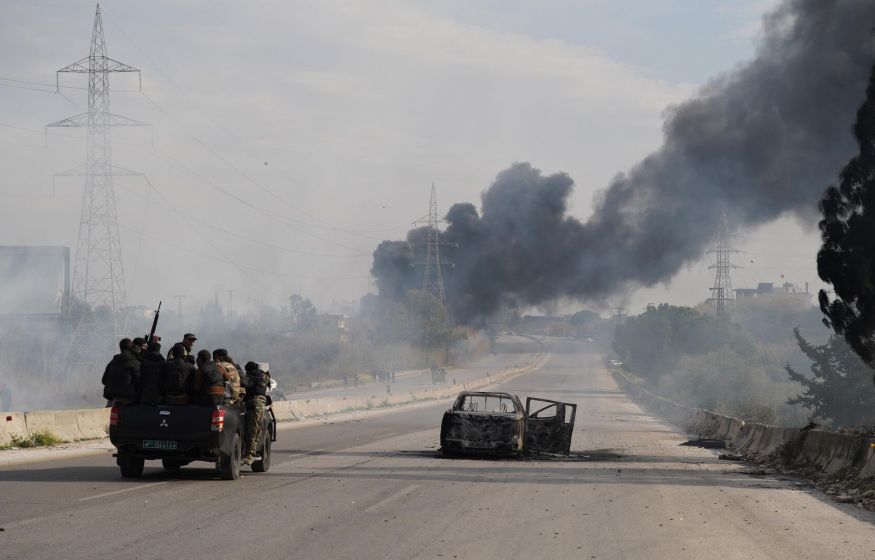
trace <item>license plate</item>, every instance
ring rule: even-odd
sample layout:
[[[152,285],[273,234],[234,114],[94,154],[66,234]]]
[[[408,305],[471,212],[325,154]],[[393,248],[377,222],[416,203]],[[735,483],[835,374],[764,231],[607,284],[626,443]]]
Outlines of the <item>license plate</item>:
[[[143,449],[156,449],[173,450],[177,449],[177,441],[157,440],[143,440]]]

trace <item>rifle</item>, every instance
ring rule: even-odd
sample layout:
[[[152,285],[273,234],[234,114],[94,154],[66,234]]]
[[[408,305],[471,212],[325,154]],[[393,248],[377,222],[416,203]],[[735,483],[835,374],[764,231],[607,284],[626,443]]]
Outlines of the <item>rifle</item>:
[[[146,339],[147,343],[150,344],[152,343],[154,339],[158,321],[159,320],[160,310],[162,302],[159,300],[159,305],[155,312],[150,332]]]

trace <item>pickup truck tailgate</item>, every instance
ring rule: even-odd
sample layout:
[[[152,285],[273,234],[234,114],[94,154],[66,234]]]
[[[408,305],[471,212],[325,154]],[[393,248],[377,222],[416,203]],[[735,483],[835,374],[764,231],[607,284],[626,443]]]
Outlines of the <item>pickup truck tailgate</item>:
[[[164,449],[170,451],[183,452],[196,448],[204,450],[214,450],[225,447],[225,435],[235,433],[240,419],[239,414],[225,414],[223,429],[219,431],[213,429],[212,414],[218,407],[187,405],[161,405],[155,406],[134,404],[119,407],[117,422],[110,426],[110,440],[118,447],[123,445],[133,447],[144,451]]]

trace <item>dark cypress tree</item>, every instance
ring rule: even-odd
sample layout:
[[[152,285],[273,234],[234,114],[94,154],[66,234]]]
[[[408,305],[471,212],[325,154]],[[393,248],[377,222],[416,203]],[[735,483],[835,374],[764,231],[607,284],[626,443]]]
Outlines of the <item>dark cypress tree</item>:
[[[855,352],[871,367],[875,361],[875,67],[870,77],[865,101],[858,111],[854,131],[860,150],[859,154],[850,160],[840,174],[840,184],[827,189],[819,205],[823,218],[820,223],[823,244],[817,256],[818,273],[821,279],[833,286],[836,298],[831,301],[827,293],[821,289],[819,296],[820,307],[825,316],[824,323],[838,334],[843,335]]]
[[[790,378],[804,386],[804,391],[799,396],[788,400],[788,404],[800,404],[813,411],[815,417],[832,423],[834,427],[871,427],[875,422],[875,390],[870,381],[871,371],[839,336],[832,336],[826,344],[819,346],[813,346],[800,335],[798,329],[793,329],[800,349],[812,362],[811,368],[812,376],[807,376],[797,372],[787,365],[786,370]]]

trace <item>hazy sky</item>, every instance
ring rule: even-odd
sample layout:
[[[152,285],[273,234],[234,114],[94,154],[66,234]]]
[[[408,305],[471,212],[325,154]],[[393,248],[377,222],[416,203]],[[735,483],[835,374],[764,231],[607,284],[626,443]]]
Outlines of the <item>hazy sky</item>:
[[[523,2],[516,0],[241,2],[179,0],[173,2],[111,1],[102,3],[109,56],[142,69],[143,95],[134,76],[112,75],[112,111],[153,124],[151,129],[114,129],[114,164],[144,173],[152,187],[141,177],[117,177],[118,207],[130,304],[149,304],[181,293],[190,312],[218,293],[223,303],[232,289],[238,311],[251,299],[278,304],[297,291],[326,308],[332,300],[355,300],[373,288],[370,254],[381,239],[402,238],[414,220],[426,214],[430,183],[437,185],[440,208],[462,201],[476,202],[497,172],[516,161],[528,161],[546,173],[567,171],[576,181],[572,213],[583,220],[590,214],[592,194],[660,145],[663,109],[689,96],[700,84],[748,59],[755,49],[761,15],[776,2],[757,0],[600,0]],[[84,111],[86,79],[81,75],[62,75],[63,97],[54,93],[55,70],[88,54],[94,3],[77,1],[1,0],[0,11],[0,162],[2,166],[0,244],[75,245],[82,194],[82,178],[52,176],[85,162],[84,130],[52,129],[47,137],[42,126]],[[757,231],[739,231],[740,269],[733,277],[735,288],[767,281],[815,282],[816,225],[785,221]],[[694,304],[708,297],[713,277],[708,258],[680,273],[670,285],[641,291],[604,305],[626,303],[634,313],[651,301]]]

